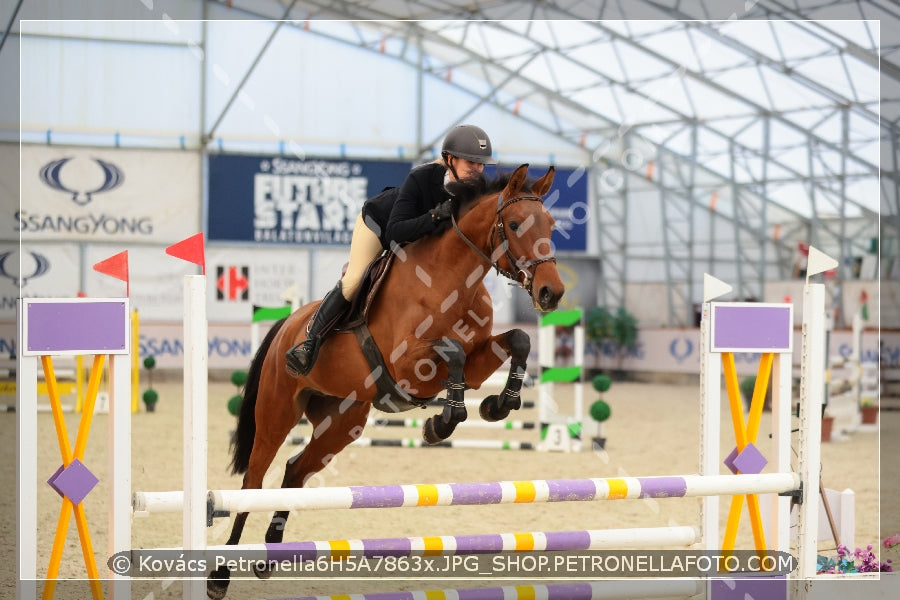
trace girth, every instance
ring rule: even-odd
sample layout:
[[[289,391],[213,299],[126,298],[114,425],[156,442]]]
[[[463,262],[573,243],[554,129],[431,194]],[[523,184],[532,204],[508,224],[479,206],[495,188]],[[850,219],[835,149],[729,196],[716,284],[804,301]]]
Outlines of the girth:
[[[375,383],[378,394],[373,403],[374,407],[384,412],[391,413],[396,413],[423,407],[435,397],[421,398],[412,396],[397,384],[390,374],[379,349],[365,321],[361,323],[356,325],[353,329],[370,369],[370,377]]]

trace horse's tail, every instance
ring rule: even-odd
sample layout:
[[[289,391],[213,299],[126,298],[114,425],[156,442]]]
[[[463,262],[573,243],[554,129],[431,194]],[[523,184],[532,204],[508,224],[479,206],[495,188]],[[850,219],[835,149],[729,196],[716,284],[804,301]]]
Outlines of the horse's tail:
[[[253,447],[256,429],[255,416],[255,410],[262,367],[266,356],[274,338],[284,323],[284,318],[275,323],[267,333],[256,353],[251,363],[244,388],[236,430],[232,437],[231,443],[232,459],[231,464],[232,474],[247,473],[251,452]]]

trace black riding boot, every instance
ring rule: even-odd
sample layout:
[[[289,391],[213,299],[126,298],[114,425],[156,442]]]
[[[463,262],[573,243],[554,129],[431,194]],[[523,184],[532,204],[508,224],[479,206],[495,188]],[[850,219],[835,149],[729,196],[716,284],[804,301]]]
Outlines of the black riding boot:
[[[307,339],[289,350],[286,354],[286,370],[292,377],[296,377],[300,374],[307,375],[314,365],[322,341],[327,333],[322,331],[341,315],[350,306],[350,302],[343,297],[341,281],[325,296],[313,317],[307,331]]]

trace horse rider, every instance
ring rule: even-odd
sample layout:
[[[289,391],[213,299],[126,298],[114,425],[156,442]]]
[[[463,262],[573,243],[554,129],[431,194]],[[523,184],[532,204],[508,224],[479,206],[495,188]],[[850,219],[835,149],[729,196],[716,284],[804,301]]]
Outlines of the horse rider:
[[[485,164],[496,164],[488,135],[479,127],[468,124],[457,126],[450,130],[444,139],[440,158],[413,168],[405,179],[398,193],[383,192],[365,202],[354,226],[347,269],[335,287],[327,293],[307,327],[307,339],[286,352],[286,370],[294,377],[308,374],[315,363],[321,343],[328,333],[325,329],[347,309],[369,264],[385,249],[390,249],[392,244],[403,244],[430,234],[446,230],[452,211],[451,195],[445,187],[447,183],[480,176]]]

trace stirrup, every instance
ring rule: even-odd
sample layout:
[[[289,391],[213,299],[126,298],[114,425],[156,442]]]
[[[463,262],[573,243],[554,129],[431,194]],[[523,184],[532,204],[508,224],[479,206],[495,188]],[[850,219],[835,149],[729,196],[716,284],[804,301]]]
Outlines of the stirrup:
[[[296,345],[289,350],[285,355],[286,359],[285,367],[288,374],[295,378],[301,375],[307,375],[311,370],[315,362],[320,344],[320,338],[316,337],[311,337]],[[304,354],[307,358],[305,367],[300,358]]]

